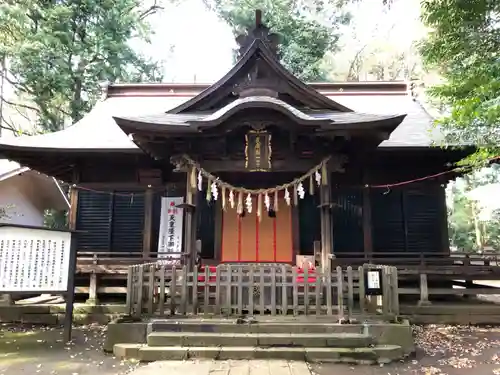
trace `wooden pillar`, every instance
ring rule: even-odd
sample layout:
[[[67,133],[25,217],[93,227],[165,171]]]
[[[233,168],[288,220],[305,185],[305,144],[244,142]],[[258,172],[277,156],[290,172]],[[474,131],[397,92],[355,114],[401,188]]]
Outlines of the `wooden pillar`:
[[[214,231],[215,229],[214,240],[214,254],[213,258],[216,263],[220,263],[222,254],[222,243],[223,217],[224,213],[220,201],[217,201],[215,207],[215,226]]]
[[[98,285],[97,280],[97,274],[93,272],[93,273],[90,274],[89,291],[89,295],[86,304],[92,305],[96,305],[98,303],[97,292]]]
[[[144,204],[144,216],[143,239],[143,247],[142,251],[144,259],[151,257],[152,235],[153,209],[153,201],[154,195],[152,189],[148,189],[145,191]]]
[[[332,232],[331,209],[331,197],[330,176],[326,175],[326,181],[322,181],[322,185],[320,187],[320,210],[321,228],[321,257],[322,271],[330,271],[331,258],[333,257],[332,246],[333,248],[332,239]]]
[[[404,248],[405,252],[408,252],[408,223],[407,218],[408,220],[407,209],[407,197],[406,190],[403,189],[401,192],[401,207],[402,227],[404,235]]]
[[[444,180],[438,188],[439,188],[440,212],[442,222],[441,223],[442,245],[442,253],[445,255],[450,255],[450,242],[448,228],[448,216],[446,198],[446,185]]]
[[[423,306],[421,305],[426,305],[430,304],[429,298],[427,274],[421,272],[420,277],[420,299],[418,303],[418,305]]]
[[[362,225],[363,225],[363,245],[365,258],[372,258],[373,248],[372,216],[371,191],[369,185],[369,179],[368,172],[364,169],[363,176],[363,181],[364,185],[363,192]]]
[[[293,255],[292,264],[296,264],[297,255],[301,254],[300,253],[300,230],[299,213],[299,209],[298,205],[293,205],[292,203],[291,208],[291,213],[292,237]]]
[[[69,193],[70,208],[68,218],[68,228],[71,230],[77,230],[78,201],[79,197],[79,192],[77,188],[71,187]],[[90,274],[89,289],[89,296],[86,303],[93,304],[97,304],[97,276],[94,272]],[[76,172],[72,180],[76,183],[78,182],[78,177]],[[96,263],[96,259],[94,262]]]
[[[68,226],[70,230],[75,230],[76,228],[78,204],[78,189],[71,187],[70,190],[70,208],[68,218]]]
[[[191,179],[192,167],[188,167],[186,171],[186,194],[185,215],[184,238],[185,240],[184,251],[188,256],[185,263],[189,272],[193,270],[195,266],[196,256],[196,245],[195,247],[196,238],[197,222],[195,213],[197,192],[196,187],[191,187]]]

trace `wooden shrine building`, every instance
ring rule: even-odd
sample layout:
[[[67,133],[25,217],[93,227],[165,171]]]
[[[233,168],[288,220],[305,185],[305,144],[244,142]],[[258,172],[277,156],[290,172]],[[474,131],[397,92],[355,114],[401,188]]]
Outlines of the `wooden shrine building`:
[[[449,255],[445,185],[453,175],[445,172],[468,152],[440,148],[433,143],[440,140],[439,132],[432,129],[432,118],[412,96],[407,82],[303,83],[280,65],[277,49],[279,38],[258,21],[256,27],[244,37],[238,38],[240,56],[235,66],[212,86],[192,84],[114,84],[105,86],[103,98],[81,121],[66,129],[55,133],[0,140],[0,151],[4,157],[72,184],[70,225],[80,231],[78,269],[81,274],[105,280],[126,272],[125,265],[151,261],[161,256],[194,264],[197,240],[201,240],[201,257],[204,264],[227,262],[271,262],[295,264],[297,255],[312,255],[319,250],[322,265],[327,268],[332,261],[372,258],[399,258],[427,254]],[[180,198],[164,210],[162,223],[162,201],[163,197]],[[181,233],[174,233],[173,215],[183,224]],[[102,291],[112,291],[113,282],[109,280]]]

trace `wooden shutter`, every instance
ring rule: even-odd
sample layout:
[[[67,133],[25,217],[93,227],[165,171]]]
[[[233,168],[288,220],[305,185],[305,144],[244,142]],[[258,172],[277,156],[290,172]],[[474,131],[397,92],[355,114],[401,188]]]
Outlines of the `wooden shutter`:
[[[333,251],[337,256],[340,252],[340,256],[350,256],[346,253],[362,253],[364,248],[364,239],[362,219],[363,196],[361,188],[342,188],[340,189],[334,189],[332,193],[332,201],[333,205],[332,210],[333,242]]]
[[[111,226],[112,195],[107,193],[99,193],[90,191],[80,190],[78,198],[77,218],[76,223],[76,229],[82,232],[78,236],[78,247],[79,251],[101,251],[105,252],[109,251],[110,244]]]
[[[112,225],[111,252],[131,252],[142,253],[143,243],[144,217],[144,191],[115,191],[113,209],[112,215],[113,215]]]

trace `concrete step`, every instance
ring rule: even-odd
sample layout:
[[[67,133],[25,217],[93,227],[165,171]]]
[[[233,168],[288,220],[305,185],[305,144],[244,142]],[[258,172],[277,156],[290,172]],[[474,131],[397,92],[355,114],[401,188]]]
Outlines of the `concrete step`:
[[[163,320],[153,321],[148,324],[148,332],[199,332],[222,333],[313,333],[317,334],[324,333],[359,333],[363,332],[363,328],[362,324],[340,324],[331,321],[314,323],[301,321],[293,322],[259,322],[238,324],[235,320],[221,320],[211,319],[209,320]]]
[[[393,345],[377,346],[369,348],[308,348],[286,347],[259,348],[251,347],[185,347],[179,346],[157,347],[151,347],[138,344],[115,344],[114,349],[114,355],[120,358],[133,358],[145,362],[166,360],[206,359],[219,360],[270,359],[295,360],[314,362],[346,363],[361,364],[388,363],[392,361],[401,359],[404,355],[401,347]]]
[[[177,332],[153,332],[148,335],[147,340],[148,346],[153,347],[179,346],[192,347],[214,346],[235,347],[331,347],[357,348],[368,347],[374,343],[371,336],[357,333],[245,333],[178,332]]]

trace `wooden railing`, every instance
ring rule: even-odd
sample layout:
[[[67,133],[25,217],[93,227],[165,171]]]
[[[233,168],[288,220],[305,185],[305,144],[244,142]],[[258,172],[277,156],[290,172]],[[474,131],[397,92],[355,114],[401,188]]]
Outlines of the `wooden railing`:
[[[455,252],[448,254],[440,254],[433,252],[410,253],[406,252],[378,252],[374,253],[352,252],[336,253],[331,262],[331,267],[342,266],[355,266],[368,263],[391,265],[402,269],[413,270],[442,270],[443,268],[452,269],[465,274],[489,269],[493,270],[496,269],[500,270],[500,254],[478,254],[459,252]]]
[[[323,272],[298,268],[285,265],[271,265],[257,264],[249,265],[223,264],[216,267],[207,267],[202,271],[187,272],[186,267],[177,268],[155,263],[129,266],[127,284],[127,307],[129,314],[133,316],[198,315],[222,315],[229,316],[235,314],[305,315],[328,316],[340,320],[364,319],[377,316],[385,320],[394,319],[399,314],[398,280],[396,267],[368,265],[361,266],[357,269],[337,267],[333,272]],[[380,269],[381,281],[381,296],[367,296],[365,285],[365,273],[372,268]]]

